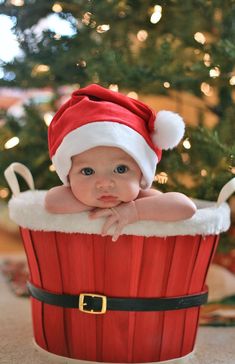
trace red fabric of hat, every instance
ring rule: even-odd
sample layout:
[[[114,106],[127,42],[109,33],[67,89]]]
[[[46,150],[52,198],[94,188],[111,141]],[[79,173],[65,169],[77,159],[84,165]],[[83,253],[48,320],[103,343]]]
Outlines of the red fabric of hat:
[[[71,99],[61,107],[54,117],[49,129],[49,145],[50,157],[52,158],[64,138],[68,133],[77,128],[88,123],[107,120],[124,124],[135,130],[137,132],[142,135],[151,148],[156,152],[159,161],[161,157],[161,151],[159,148],[155,147],[151,139],[150,134],[153,130],[148,130],[148,126],[155,121],[156,113],[143,103],[134,99],[128,97],[120,93],[106,89],[96,84],[93,84],[82,89],[73,92]],[[59,128],[57,127],[59,123]]]

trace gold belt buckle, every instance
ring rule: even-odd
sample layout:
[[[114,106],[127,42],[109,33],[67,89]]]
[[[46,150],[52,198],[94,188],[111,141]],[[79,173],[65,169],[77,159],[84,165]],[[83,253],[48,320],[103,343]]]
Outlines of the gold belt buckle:
[[[83,312],[91,314],[103,314],[106,312],[107,308],[107,297],[102,295],[86,293],[80,293],[79,298],[79,306],[78,306],[80,311]],[[88,296],[94,298],[101,298],[102,300],[102,306],[100,311],[88,310],[85,308],[83,307],[87,305],[87,303],[83,301],[87,295]]]

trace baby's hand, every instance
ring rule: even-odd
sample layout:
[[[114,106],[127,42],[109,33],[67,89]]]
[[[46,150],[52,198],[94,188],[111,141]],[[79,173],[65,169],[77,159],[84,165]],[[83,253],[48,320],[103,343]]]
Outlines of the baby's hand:
[[[138,221],[138,216],[134,200],[127,203],[122,203],[116,207],[104,209],[99,208],[93,210],[89,213],[89,217],[92,219],[103,217],[107,217],[102,229],[101,235],[106,236],[109,229],[115,224],[115,228],[114,233],[112,237],[112,241],[116,241],[119,237],[121,233],[123,228],[128,224],[134,223],[134,222]]]

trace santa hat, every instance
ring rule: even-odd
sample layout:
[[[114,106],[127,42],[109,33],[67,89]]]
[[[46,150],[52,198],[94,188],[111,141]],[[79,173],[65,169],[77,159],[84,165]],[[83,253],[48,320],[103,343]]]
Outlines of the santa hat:
[[[58,175],[64,184],[68,186],[68,176],[71,166],[71,157],[94,147],[101,146],[117,147],[121,149],[131,156],[136,162],[142,172],[141,188],[150,188],[154,177],[157,164],[161,158],[162,149],[172,149],[179,143],[184,134],[185,125],[182,119],[178,114],[168,111],[159,111],[156,113],[143,103],[117,92],[106,89],[96,84],[92,84],[84,88],[74,91],[71,97],[58,111],[55,115],[49,127],[48,135],[49,147],[49,153]]]

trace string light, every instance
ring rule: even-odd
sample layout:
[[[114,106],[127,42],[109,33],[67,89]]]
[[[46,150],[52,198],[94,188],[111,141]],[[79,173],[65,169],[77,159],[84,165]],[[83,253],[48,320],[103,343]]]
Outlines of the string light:
[[[76,63],[77,67],[81,68],[85,68],[87,65],[86,61],[85,60],[80,60],[77,64]]]
[[[106,31],[110,30],[110,25],[108,24],[105,24],[97,26],[96,31],[101,34],[101,33],[108,32]]]
[[[188,138],[187,138],[183,141],[183,145],[185,149],[190,149],[191,148],[191,144]]]
[[[217,22],[221,22],[223,17],[223,14],[221,9],[217,8],[216,8],[214,12],[214,18]]]
[[[54,39],[57,40],[61,39],[61,34],[58,34],[58,33],[54,35]]]
[[[89,25],[91,20],[92,13],[88,12],[87,12],[85,13],[84,14],[82,19],[82,23],[86,25]]]
[[[9,193],[9,190],[7,188],[4,188],[0,189],[0,198],[4,199],[8,197]]]
[[[211,59],[210,54],[206,53],[205,53],[203,59],[204,63],[208,68],[211,64]]]
[[[215,68],[210,69],[209,73],[210,77],[215,78],[219,77],[220,75],[220,69],[217,67],[213,67]]]
[[[109,87],[109,89],[113,91],[118,92],[119,88],[117,84],[110,84]]]
[[[17,6],[23,6],[24,4],[24,0],[12,0],[10,1],[12,5]]]
[[[7,141],[4,145],[5,150],[6,149],[10,149],[14,147],[19,144],[19,138],[17,137],[13,137]]]
[[[41,65],[36,66],[37,73],[38,72],[48,72],[50,68],[48,65],[41,64]]]
[[[206,169],[202,169],[200,172],[200,173],[202,177],[206,177],[208,174],[208,173]]]
[[[200,32],[196,32],[194,35],[194,39],[199,43],[204,44],[206,42],[206,38],[204,34]]]
[[[154,11],[152,15],[151,14],[150,22],[153,24],[155,24],[159,22],[162,16],[162,7],[160,5],[156,5],[155,7],[154,5]]]
[[[119,15],[120,18],[122,18],[126,17],[126,12],[124,11],[120,11],[118,15]]]
[[[133,99],[138,100],[138,94],[136,92],[132,91],[128,93],[127,96]]]
[[[58,13],[59,13],[63,11],[63,9],[61,5],[62,4],[56,3],[52,6],[52,8],[53,12]]]
[[[147,41],[146,40],[148,37],[148,32],[145,30],[140,30],[137,34],[137,39],[141,42]]]
[[[168,180],[168,176],[167,173],[163,172],[161,172],[155,176],[154,179],[154,180],[160,184],[166,184]]]
[[[54,165],[52,163],[49,167],[49,171],[51,172],[55,172],[56,170]]]
[[[201,85],[200,90],[201,88],[202,93],[206,95],[207,96],[211,96],[213,94],[213,90],[211,86],[207,83],[203,82]]]
[[[32,71],[32,76],[36,76],[41,73],[42,75],[42,73],[46,73],[49,72],[50,68],[49,66],[44,64],[42,64],[34,66],[33,70]]]
[[[46,113],[45,113],[43,117],[44,119],[45,124],[48,126],[49,126],[53,118],[54,114],[55,113],[48,112]]]
[[[231,77],[229,81],[230,85],[234,86],[235,84],[235,75]]]
[[[171,86],[169,82],[164,82],[163,85],[165,88],[170,88],[170,86]]]

